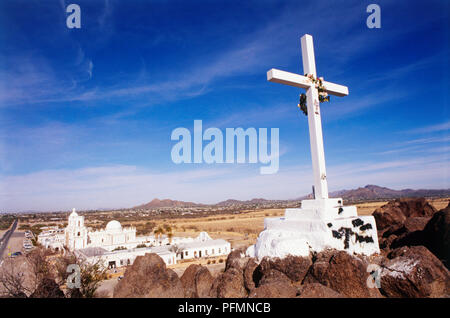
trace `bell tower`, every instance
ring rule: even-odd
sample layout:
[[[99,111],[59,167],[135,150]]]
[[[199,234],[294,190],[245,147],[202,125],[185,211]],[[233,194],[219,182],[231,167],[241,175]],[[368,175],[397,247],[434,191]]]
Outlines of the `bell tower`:
[[[74,208],[72,212],[69,216],[68,221],[68,225],[65,230],[65,243],[69,250],[80,249],[87,247],[87,230],[84,224],[84,217],[77,214]]]

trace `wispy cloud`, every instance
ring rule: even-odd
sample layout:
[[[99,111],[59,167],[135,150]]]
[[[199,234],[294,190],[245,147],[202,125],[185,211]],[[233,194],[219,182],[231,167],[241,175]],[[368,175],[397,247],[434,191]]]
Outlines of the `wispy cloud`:
[[[436,124],[424,127],[421,127],[413,129],[406,131],[409,133],[419,134],[420,133],[430,133],[437,132],[446,131],[450,130],[450,121],[447,121],[447,122]]]
[[[156,197],[210,203],[230,198],[247,199],[254,197],[264,197],[270,199],[286,199],[299,197],[310,192],[310,185],[312,181],[311,166],[281,166],[279,173],[272,175],[260,175],[258,171],[259,165],[222,165],[198,168],[190,166],[185,170],[174,169],[174,171],[166,173],[151,171],[138,167],[125,165],[90,167],[72,170],[47,170],[23,175],[2,177],[0,183],[0,210],[67,210],[73,207],[83,209],[129,207],[149,201]],[[356,165],[336,165],[328,167],[328,177],[330,190],[334,190],[374,184],[392,187],[398,189],[410,187],[420,184],[422,188],[448,188],[449,158],[428,156],[420,159],[360,163]],[[20,200],[26,196],[27,200]]]

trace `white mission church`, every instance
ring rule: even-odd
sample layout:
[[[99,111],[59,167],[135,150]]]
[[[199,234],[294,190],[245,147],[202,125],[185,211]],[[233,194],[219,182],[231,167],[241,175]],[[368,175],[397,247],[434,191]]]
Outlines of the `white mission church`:
[[[167,236],[158,237],[152,236],[136,236],[136,227],[122,227],[119,221],[113,220],[108,223],[105,229],[91,231],[84,223],[84,216],[78,215],[74,208],[68,219],[68,224],[64,231],[56,228],[43,231],[38,237],[38,242],[47,248],[51,248],[55,250],[62,250],[66,248],[89,261],[94,262],[101,260],[105,266],[113,268],[132,264],[136,257],[150,253],[156,253],[169,265],[176,264],[178,260],[228,255],[231,251],[230,243],[222,239],[213,239],[205,232],[201,232],[197,238],[183,237],[173,237],[170,241]]]

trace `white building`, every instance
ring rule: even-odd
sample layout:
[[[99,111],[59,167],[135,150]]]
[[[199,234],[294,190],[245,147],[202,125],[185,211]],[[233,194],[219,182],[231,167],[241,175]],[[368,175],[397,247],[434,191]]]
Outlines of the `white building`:
[[[149,253],[155,253],[162,258],[167,265],[173,265],[177,263],[176,254],[165,247],[152,247],[136,248],[124,250],[108,251],[102,248],[88,247],[90,248],[80,249],[75,251],[75,254],[79,257],[85,258],[88,262],[95,263],[99,261],[107,268],[114,268],[131,265],[138,256],[142,256]]]
[[[178,259],[189,259],[207,257],[213,257],[217,256],[228,255],[231,251],[231,244],[223,239],[213,239],[205,232],[201,232],[199,236],[194,240],[190,242],[186,242],[176,245],[178,253],[177,252]]]
[[[38,242],[47,248],[52,248],[56,250],[61,250],[65,247],[93,263],[101,258],[105,266],[112,267],[131,265],[136,257],[148,253],[157,253],[169,265],[176,264],[177,260],[228,255],[232,249],[230,243],[221,239],[214,240],[205,232],[201,232],[197,238],[183,237],[174,237],[170,239],[166,235],[158,236],[136,236],[136,227],[123,228],[119,221],[114,220],[109,222],[104,229],[91,231],[84,225],[84,217],[77,214],[74,208],[68,219],[68,225],[64,230],[53,228],[42,232],[38,237]]]
[[[71,250],[86,248],[88,243],[88,231],[84,224],[84,216],[79,216],[76,212],[74,208],[73,211],[69,216],[68,221],[68,225],[65,229],[65,246]]]

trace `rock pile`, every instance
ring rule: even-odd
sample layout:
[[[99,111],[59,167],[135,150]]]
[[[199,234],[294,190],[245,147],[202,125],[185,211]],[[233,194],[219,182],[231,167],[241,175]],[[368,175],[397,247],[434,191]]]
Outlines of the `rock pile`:
[[[276,258],[263,258],[258,264],[257,259],[246,257],[243,250],[236,250],[229,254],[223,272],[214,278],[206,267],[199,265],[190,265],[180,279],[172,270],[167,269],[162,259],[155,254],[147,254],[136,259],[133,265],[128,268],[123,278],[114,289],[114,297],[213,297],[226,298],[297,297],[301,298],[322,297],[336,298],[343,297],[450,297],[450,274],[448,269],[450,246],[449,240],[450,206],[438,212],[425,199],[400,199],[388,203],[373,213],[379,228],[379,237],[382,255],[369,256],[351,255],[347,252],[330,249],[304,257],[288,256],[282,259]]]

